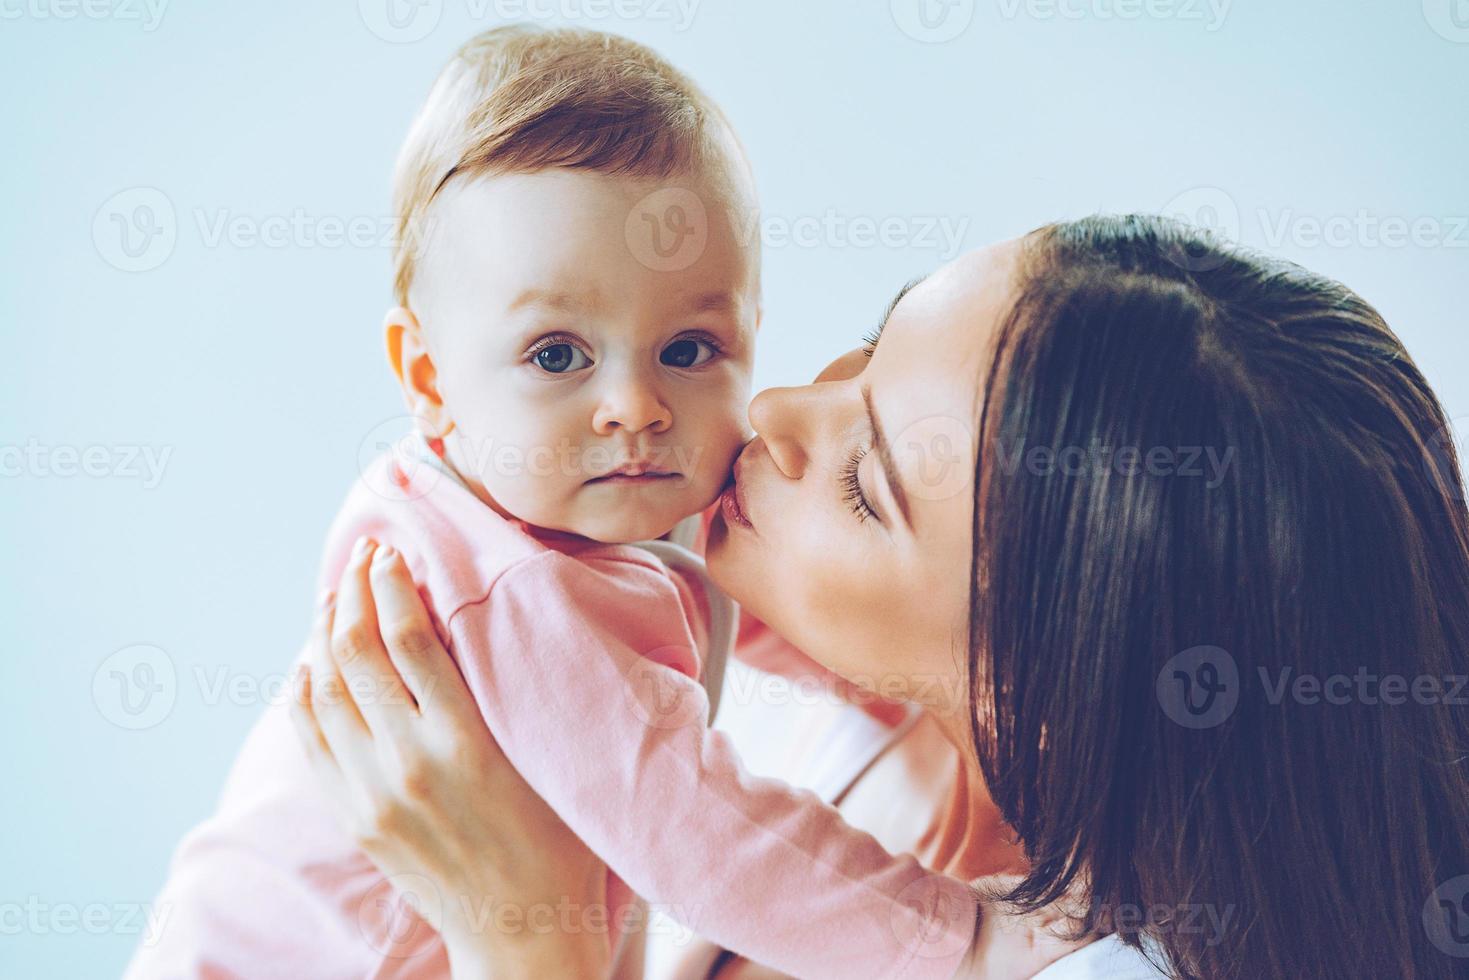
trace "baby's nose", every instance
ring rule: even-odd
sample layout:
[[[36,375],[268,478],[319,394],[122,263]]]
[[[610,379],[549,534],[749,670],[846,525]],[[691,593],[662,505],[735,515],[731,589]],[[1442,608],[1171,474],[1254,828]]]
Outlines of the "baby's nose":
[[[609,386],[593,418],[594,431],[603,436],[619,429],[634,433],[649,429],[655,433],[665,431],[672,423],[672,414],[667,405],[652,386],[631,379]]]

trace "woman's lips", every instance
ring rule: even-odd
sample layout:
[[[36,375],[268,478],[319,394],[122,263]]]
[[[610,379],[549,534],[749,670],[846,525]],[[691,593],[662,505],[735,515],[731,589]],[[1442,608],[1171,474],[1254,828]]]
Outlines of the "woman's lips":
[[[743,454],[737,459],[730,479],[719,499],[721,511],[728,524],[754,531],[754,527],[747,514],[742,497],[739,478],[740,464],[743,460]]]

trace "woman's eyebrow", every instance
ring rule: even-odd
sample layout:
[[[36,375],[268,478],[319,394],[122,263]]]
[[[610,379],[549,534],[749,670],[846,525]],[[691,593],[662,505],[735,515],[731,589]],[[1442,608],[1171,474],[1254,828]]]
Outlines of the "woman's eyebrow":
[[[897,470],[890,447],[872,404],[870,385],[863,385],[861,391],[879,460],[888,486],[909,531],[913,531],[906,495],[897,475]]]

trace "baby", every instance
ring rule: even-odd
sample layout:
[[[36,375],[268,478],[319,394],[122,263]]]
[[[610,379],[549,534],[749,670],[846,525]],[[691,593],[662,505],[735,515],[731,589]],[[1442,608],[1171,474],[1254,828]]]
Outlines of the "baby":
[[[336,583],[356,543],[368,537],[403,554],[496,739],[516,768],[608,866],[611,939],[625,950],[641,896],[719,945],[800,977],[950,977],[970,943],[976,912],[909,857],[893,857],[811,794],[746,774],[725,737],[707,728],[724,656],[735,639],[735,612],[688,550],[742,443],[759,306],[758,252],[733,219],[756,206],[748,165],[723,115],[688,80],[645,47],[603,33],[497,28],[470,41],[442,73],[407,138],[394,180],[400,234],[395,307],[386,317],[388,356],[419,428],[415,450],[385,453],[351,491],[330,532],[320,582]],[[415,883],[386,879],[355,847],[314,785],[283,705],[273,705],[249,736],[214,815],[181,843],[160,901],[172,916],[161,941],[137,951],[131,977],[448,977],[443,941],[401,901]]]

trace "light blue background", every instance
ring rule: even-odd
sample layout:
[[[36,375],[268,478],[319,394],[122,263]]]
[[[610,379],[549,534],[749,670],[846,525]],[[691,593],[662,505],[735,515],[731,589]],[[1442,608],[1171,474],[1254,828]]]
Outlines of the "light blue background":
[[[407,44],[383,40],[383,0],[237,3],[172,0],[156,23],[132,0],[0,0],[0,204],[0,447],[101,447],[115,461],[132,445],[170,454],[158,485],[126,474],[63,477],[36,467],[0,478],[0,733],[0,976],[115,976],[139,938],[133,916],[155,894],[178,836],[207,813],[241,738],[304,635],[319,544],[369,433],[400,410],[380,349],[379,321],[389,299],[387,248],[325,245],[300,235],[283,248],[211,240],[220,219],[385,220],[389,171],[400,137],[441,62],[469,34],[498,22],[494,7],[474,0],[428,0],[408,29],[428,34]],[[921,231],[928,217],[949,221],[970,247],[1090,210],[1194,209],[1242,237],[1342,279],[1379,305],[1454,416],[1469,416],[1465,287],[1469,276],[1469,1],[1451,0],[1233,0],[1219,20],[1203,0],[1071,0],[1058,11],[1039,0],[941,6],[940,44],[910,37],[917,0],[840,2],[701,0],[685,27],[669,3],[621,0],[643,17],[592,16],[610,3],[558,0],[499,11],[570,10],[573,20],[647,41],[693,74],[729,111],[753,158],[772,237],[794,223],[901,218],[905,247],[856,246],[846,234],[818,231],[814,244],[768,242],[758,385],[800,383],[859,339],[900,283],[950,257]],[[137,643],[162,650],[177,684],[155,725],[136,731],[119,703],[106,657]],[[137,187],[158,189],[174,212],[174,247],[155,269],[123,272],[113,211],[139,220]],[[1419,245],[1378,244],[1383,222],[1422,220]],[[1343,242],[1312,244],[1311,220],[1360,220]]]

